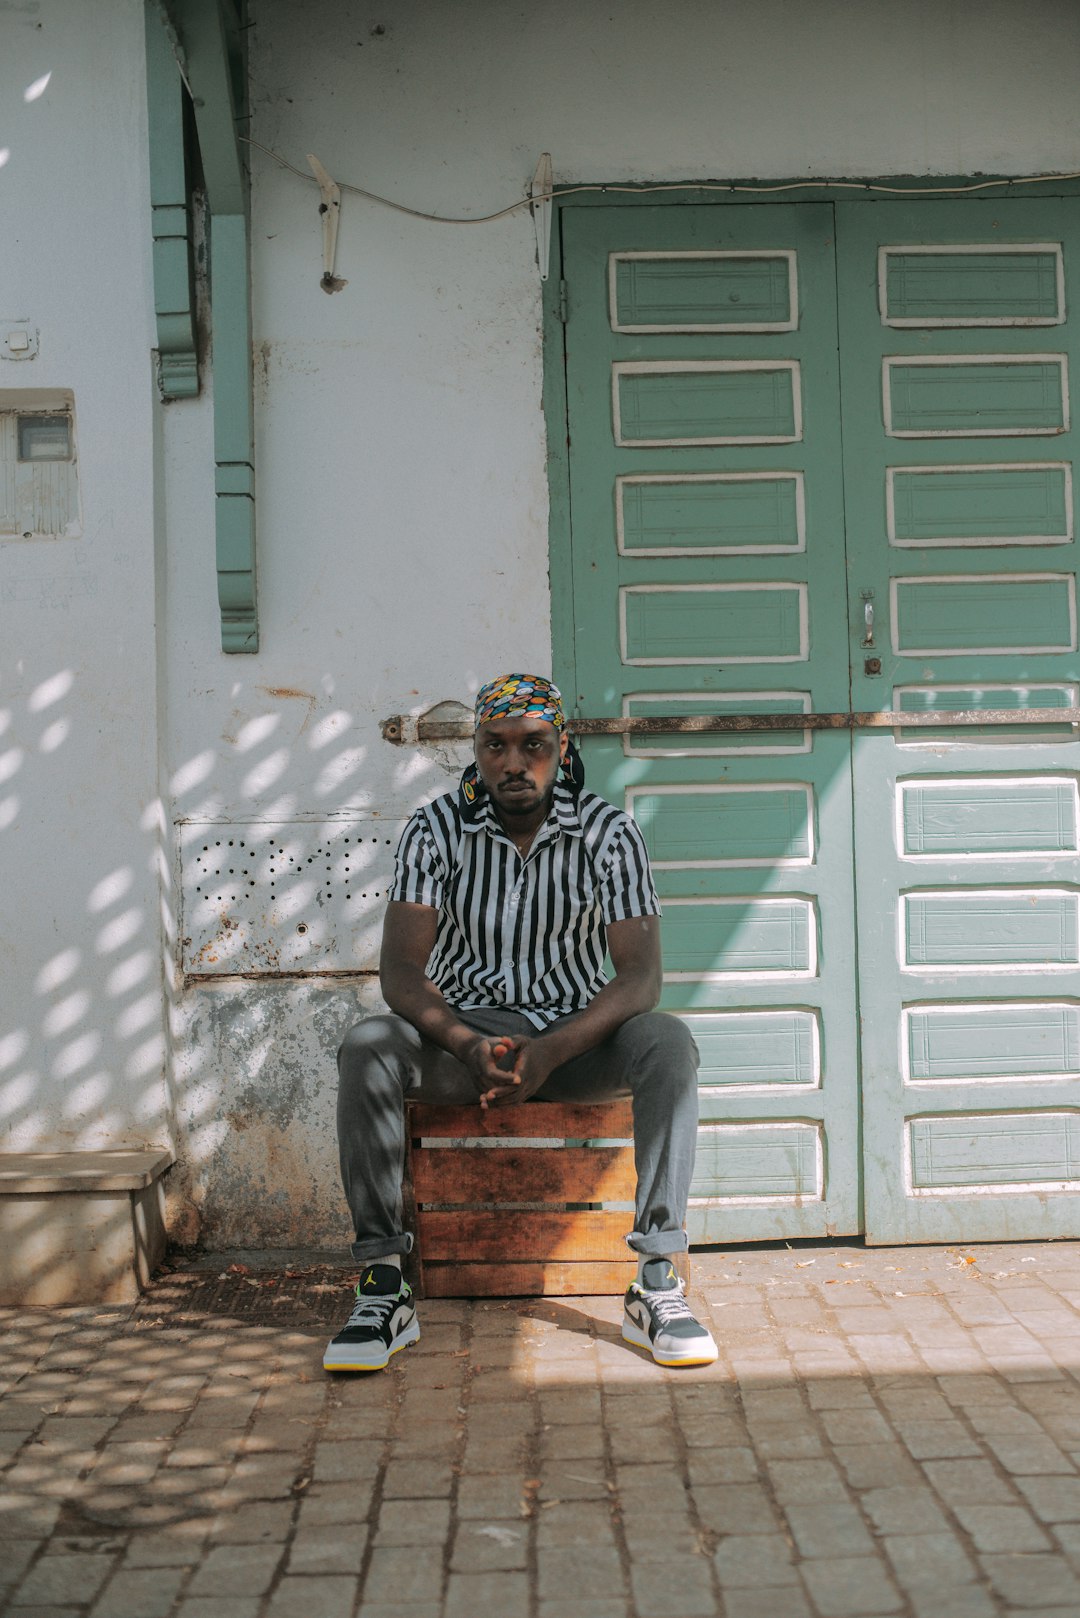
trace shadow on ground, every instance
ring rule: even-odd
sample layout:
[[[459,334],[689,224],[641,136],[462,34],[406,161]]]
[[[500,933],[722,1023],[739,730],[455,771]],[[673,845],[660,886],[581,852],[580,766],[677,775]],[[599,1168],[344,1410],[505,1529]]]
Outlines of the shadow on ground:
[[[837,1245],[698,1254],[693,1299],[722,1346],[716,1367],[666,1371],[620,1341],[618,1299],[433,1300],[421,1305],[422,1340],[377,1376],[327,1378],[320,1369],[322,1344],[347,1313],[352,1272],[315,1254],[228,1254],[175,1262],[137,1305],[118,1310],[6,1311],[0,1317],[1,1588],[10,1618],[410,1618],[803,1618],[983,1618],[1080,1612],[1080,1244],[876,1251]]]

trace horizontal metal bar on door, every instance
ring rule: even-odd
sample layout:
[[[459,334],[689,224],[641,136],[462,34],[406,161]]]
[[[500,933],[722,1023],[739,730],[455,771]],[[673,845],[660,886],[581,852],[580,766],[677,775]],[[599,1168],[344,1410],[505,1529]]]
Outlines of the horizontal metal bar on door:
[[[835,730],[1047,725],[1056,724],[1080,725],[1080,707],[1053,708],[917,711],[878,710],[822,713],[751,713],[711,715],[635,716],[568,719],[568,728],[578,736],[646,736],[668,734],[707,734],[808,730]],[[468,719],[416,720],[396,715],[381,723],[384,740],[401,744],[409,740],[427,742],[471,739],[474,724]]]

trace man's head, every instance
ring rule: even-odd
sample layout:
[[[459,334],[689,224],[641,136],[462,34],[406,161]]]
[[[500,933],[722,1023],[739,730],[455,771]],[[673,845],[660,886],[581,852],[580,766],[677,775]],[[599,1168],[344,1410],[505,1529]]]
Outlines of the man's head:
[[[568,739],[561,693],[552,682],[535,675],[511,674],[486,683],[476,695],[474,749],[479,774],[500,816],[512,822],[525,823],[548,810],[561,762],[566,755]]]

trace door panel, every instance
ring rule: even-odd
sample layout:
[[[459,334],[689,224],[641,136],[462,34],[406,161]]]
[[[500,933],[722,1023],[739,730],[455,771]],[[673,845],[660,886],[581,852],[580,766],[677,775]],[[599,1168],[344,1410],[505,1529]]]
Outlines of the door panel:
[[[1075,205],[1051,199],[837,205],[849,604],[852,611],[852,701],[855,709],[1016,708],[1077,704],[1076,547],[1071,490],[1076,441],[1069,387],[1080,363],[1076,318],[1065,292],[1080,263]],[[1077,740],[1069,726],[856,732],[853,761],[867,1236],[874,1242],[1076,1235],[1080,1166],[1078,946]],[[867,603],[873,614],[873,645],[864,645]]]
[[[591,785],[628,808],[645,830],[664,904],[665,1006],[685,1016],[701,1048],[702,1124],[689,1232],[696,1241],[811,1235],[860,1229],[862,1182],[871,1241],[965,1240],[1073,1234],[1080,1177],[1080,881],[1077,732],[1067,724],[1024,725],[1023,710],[1078,705],[1071,379],[1080,362],[1067,288],[1080,258],[1071,202],[1010,200],[565,210],[562,223],[570,315],[567,334],[574,654],[559,674],[580,715],[791,713],[790,731],[591,740],[585,748]],[[1015,709],[1017,725],[854,732],[798,729],[800,711],[857,710]]]
[[[832,207],[826,206],[574,207],[561,214],[569,315],[566,338],[575,649],[572,666],[556,670],[578,715],[798,713],[849,706],[838,368]],[[684,1016],[701,1049],[701,1130],[689,1225],[691,1240],[718,1241],[848,1233],[859,1229],[858,1117],[849,736],[793,728],[773,733],[589,739],[584,748],[589,784],[635,816],[648,842],[664,907],[665,1007]]]

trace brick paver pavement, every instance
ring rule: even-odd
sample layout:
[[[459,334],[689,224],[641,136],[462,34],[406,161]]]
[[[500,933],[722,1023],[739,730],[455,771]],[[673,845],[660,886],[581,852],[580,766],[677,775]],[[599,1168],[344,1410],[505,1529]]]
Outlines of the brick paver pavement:
[[[694,1256],[694,1302],[722,1346],[716,1367],[667,1372],[619,1339],[619,1299],[434,1301],[421,1305],[422,1340],[378,1376],[329,1379],[320,1370],[321,1347],[348,1307],[348,1272],[308,1257],[212,1258],[177,1266],[131,1309],[0,1312],[0,1609],[12,1618],[704,1618],[1076,1618],[1080,1611],[1080,1242],[892,1250],[830,1245],[715,1252]]]

